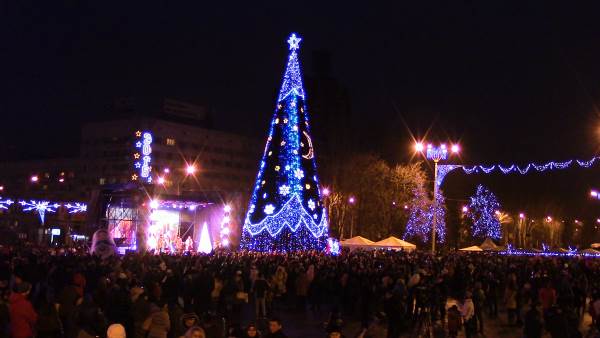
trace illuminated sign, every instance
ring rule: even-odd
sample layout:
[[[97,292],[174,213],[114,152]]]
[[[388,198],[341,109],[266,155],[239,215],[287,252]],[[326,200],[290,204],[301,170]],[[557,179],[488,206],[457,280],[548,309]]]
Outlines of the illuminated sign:
[[[134,168],[139,172],[132,175],[132,180],[136,180],[140,178],[148,183],[152,183],[152,178],[150,174],[152,168],[151,165],[151,159],[152,149],[151,145],[153,140],[151,132],[144,132],[138,131],[135,133],[136,139],[135,143],[136,151],[133,156],[135,161],[134,164]]]

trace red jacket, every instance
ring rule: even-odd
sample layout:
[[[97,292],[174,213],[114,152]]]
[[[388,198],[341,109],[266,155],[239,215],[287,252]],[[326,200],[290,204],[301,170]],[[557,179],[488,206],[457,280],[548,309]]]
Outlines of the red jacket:
[[[33,337],[33,328],[37,320],[37,314],[33,308],[31,303],[28,301],[24,295],[17,293],[12,293],[9,299],[10,319],[11,333],[11,337],[16,338],[26,338]]]

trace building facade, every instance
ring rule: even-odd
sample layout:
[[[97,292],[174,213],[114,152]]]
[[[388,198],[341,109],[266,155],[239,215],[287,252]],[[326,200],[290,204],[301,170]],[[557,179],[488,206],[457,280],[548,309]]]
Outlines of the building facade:
[[[25,237],[42,239],[44,234],[50,235],[50,227],[61,229],[62,235],[89,232],[89,225],[102,226],[101,218],[109,219],[109,215],[100,215],[91,211],[86,213],[70,213],[64,206],[68,203],[79,202],[89,204],[92,210],[105,210],[94,205],[100,192],[120,186],[139,186],[149,193],[148,199],[160,199],[162,195],[184,201],[188,195],[193,199],[207,194],[220,197],[223,203],[233,208],[232,218],[241,219],[254,178],[254,174],[262,149],[259,141],[239,135],[208,128],[197,120],[197,109],[175,101],[165,105],[179,114],[175,119],[165,116],[136,116],[85,124],[81,130],[80,156],[71,158],[4,162],[0,163],[0,199],[10,199],[16,203],[0,209],[0,229],[8,229]],[[35,210],[25,211],[19,200],[47,201],[62,205],[53,212],[46,212],[44,225]]]

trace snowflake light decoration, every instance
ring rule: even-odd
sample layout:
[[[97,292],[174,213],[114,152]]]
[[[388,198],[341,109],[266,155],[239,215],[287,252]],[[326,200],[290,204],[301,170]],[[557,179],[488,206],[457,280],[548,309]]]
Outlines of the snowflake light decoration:
[[[75,202],[73,203],[68,203],[64,205],[68,210],[68,212],[72,214],[76,213],[87,212],[87,205],[84,203]]]
[[[269,215],[273,214],[275,208],[274,207],[272,204],[269,204],[265,206],[264,211],[265,214]]]
[[[48,201],[41,201],[31,200],[28,202],[23,200],[18,202],[23,206],[23,211],[27,212],[29,211],[33,211],[37,212],[40,218],[42,225],[44,224],[45,220],[45,216],[46,212],[54,213],[59,206],[60,208],[60,204],[56,203],[52,203]]]
[[[3,200],[0,197],[0,209],[9,209],[7,208],[15,202],[9,199]]]
[[[295,177],[298,179],[302,179],[304,177],[304,173],[303,170],[299,169],[296,169],[294,173]]]
[[[287,185],[283,185],[279,187],[279,193],[284,196],[287,196],[290,192],[290,187]]]

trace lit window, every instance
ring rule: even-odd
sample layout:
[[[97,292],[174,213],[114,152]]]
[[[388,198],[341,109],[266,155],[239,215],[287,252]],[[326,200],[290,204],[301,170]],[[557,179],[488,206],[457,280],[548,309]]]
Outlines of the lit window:
[[[106,183],[106,178],[99,178],[99,185],[105,185]]]
[[[169,146],[174,146],[176,143],[175,139],[171,138],[167,138],[166,140],[166,144]]]

